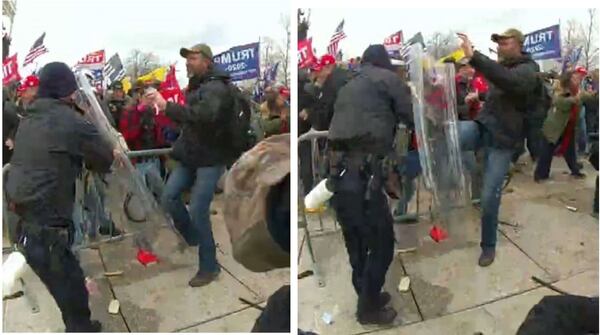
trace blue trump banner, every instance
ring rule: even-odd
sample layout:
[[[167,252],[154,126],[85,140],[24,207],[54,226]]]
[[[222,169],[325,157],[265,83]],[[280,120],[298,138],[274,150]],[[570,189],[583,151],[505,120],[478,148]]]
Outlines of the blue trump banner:
[[[534,60],[551,59],[561,58],[560,25],[555,25],[550,27],[538,30],[525,35],[525,38],[523,47],[524,51],[529,52]]]
[[[258,78],[260,73],[259,60],[260,51],[259,46],[259,42],[234,47],[224,52],[213,57],[213,60],[217,68],[229,74],[232,81],[237,81]]]

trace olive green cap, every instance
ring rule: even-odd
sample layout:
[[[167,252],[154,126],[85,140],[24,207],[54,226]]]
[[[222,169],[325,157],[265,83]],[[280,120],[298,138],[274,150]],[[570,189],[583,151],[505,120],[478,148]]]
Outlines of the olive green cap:
[[[206,44],[202,43],[194,45],[190,48],[181,48],[180,51],[180,55],[185,58],[190,54],[193,53],[202,54],[202,55],[211,59],[213,58],[213,54],[211,48]]]
[[[524,41],[524,37],[523,33],[519,30],[514,28],[510,28],[501,34],[493,34],[491,35],[491,39],[492,41],[497,43],[499,40],[504,39],[511,38],[515,38],[522,44]]]

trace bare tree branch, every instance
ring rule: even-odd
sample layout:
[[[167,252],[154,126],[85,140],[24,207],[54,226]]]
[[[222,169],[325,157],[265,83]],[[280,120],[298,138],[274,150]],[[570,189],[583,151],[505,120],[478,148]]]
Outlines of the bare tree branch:
[[[286,35],[284,43],[285,47],[281,55],[283,59],[282,62],[281,70],[283,70],[284,85],[289,88],[289,75],[290,77],[289,68],[290,61],[289,58],[289,52],[291,44],[291,40],[290,19],[289,15],[281,15],[280,21],[283,28],[285,29]]]
[[[592,48],[593,48],[592,44],[593,28],[595,25],[595,17],[596,9],[588,9],[589,18],[588,29],[585,43],[583,52],[585,68],[589,70],[591,52],[593,52]]]
[[[146,74],[155,69],[164,65],[160,61],[158,56],[151,52],[144,52],[138,49],[133,49],[124,63],[127,75],[134,79]]]
[[[430,39],[426,43],[427,51],[430,55],[436,59],[438,59],[447,55],[454,51],[456,38],[456,34],[450,30],[449,32],[445,34],[440,32],[434,32]]]
[[[589,69],[597,64],[598,60],[598,49],[595,43],[597,34],[596,11],[595,9],[588,9],[589,21],[585,26],[576,20],[571,20],[567,21],[565,32],[562,39],[562,53],[563,57],[567,57],[575,50],[581,48],[581,54],[577,63],[584,66]]]

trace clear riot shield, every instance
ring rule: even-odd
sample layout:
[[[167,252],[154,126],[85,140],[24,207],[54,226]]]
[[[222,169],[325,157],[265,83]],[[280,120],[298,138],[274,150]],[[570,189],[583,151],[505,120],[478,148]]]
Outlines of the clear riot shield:
[[[184,240],[174,226],[172,220],[159,205],[133,164],[125,154],[128,150],[127,145],[122,136],[110,124],[100,105],[86,76],[80,72],[75,74],[79,89],[76,95],[75,101],[78,106],[83,109],[85,118],[94,124],[102,135],[119,151],[120,157],[113,162],[112,172],[109,177],[110,181],[106,193],[106,207],[110,207],[111,216],[117,227],[134,236],[134,241],[138,247],[152,252],[159,256],[171,254],[177,250],[182,251],[185,244]],[[131,198],[137,199],[135,212],[141,212],[142,220],[133,220],[124,213],[124,204],[130,202]],[[85,228],[84,236],[83,247],[103,242],[89,239],[88,232]]]
[[[434,217],[450,227],[449,223],[463,219],[464,210],[469,202],[470,195],[466,183],[458,137],[455,89],[455,72],[452,64],[443,64],[437,63],[423,52],[421,45],[413,45],[409,51],[408,60],[410,83],[413,89],[413,110],[417,141],[423,177],[426,187],[432,193],[434,205]]]

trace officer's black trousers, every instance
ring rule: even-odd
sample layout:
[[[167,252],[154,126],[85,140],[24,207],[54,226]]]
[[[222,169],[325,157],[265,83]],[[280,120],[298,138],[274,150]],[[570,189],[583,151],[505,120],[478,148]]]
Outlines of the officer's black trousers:
[[[313,186],[313,173],[312,160],[311,141],[303,141],[299,143],[299,171],[302,182],[304,195],[306,195],[312,190]]]
[[[23,247],[26,260],[32,269],[46,286],[56,302],[61,311],[67,332],[84,332],[90,329],[90,317],[91,313],[88,304],[88,294],[85,284],[85,280],[83,271],[74,255],[70,249],[70,238],[66,228],[61,229],[47,228],[40,230],[26,227],[24,233],[25,238]]]
[[[393,221],[386,198],[381,187],[377,187],[375,191],[371,191],[369,200],[365,199],[367,183],[366,177],[361,176],[359,172],[347,171],[336,184],[336,191],[332,201],[341,225],[352,270],[352,282],[358,296],[358,302],[357,311],[359,315],[374,310],[374,306],[384,284],[387,271],[393,259],[394,242]]]

